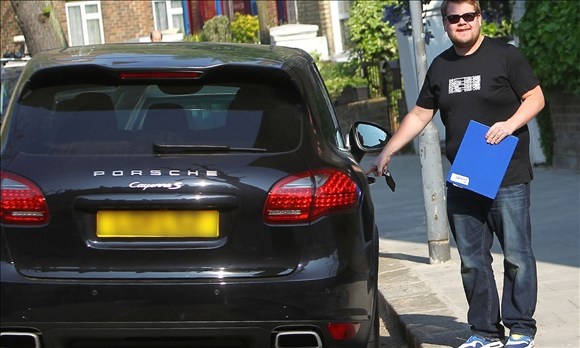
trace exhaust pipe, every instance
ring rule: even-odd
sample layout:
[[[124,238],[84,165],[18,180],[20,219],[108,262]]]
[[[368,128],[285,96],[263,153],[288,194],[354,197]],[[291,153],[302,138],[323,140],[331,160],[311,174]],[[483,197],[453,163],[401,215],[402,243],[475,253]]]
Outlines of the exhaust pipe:
[[[322,341],[320,337],[317,332],[311,331],[289,331],[285,332],[281,332],[276,334],[275,339],[275,348],[323,348]]]
[[[0,332],[0,347],[5,348],[41,348],[40,339],[39,335],[34,333],[24,332]]]

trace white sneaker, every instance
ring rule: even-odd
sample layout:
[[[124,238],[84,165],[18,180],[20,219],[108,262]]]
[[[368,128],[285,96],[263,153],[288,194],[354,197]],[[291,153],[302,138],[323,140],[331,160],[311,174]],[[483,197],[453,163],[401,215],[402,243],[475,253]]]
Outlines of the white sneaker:
[[[502,342],[499,340],[489,340],[479,336],[473,335],[466,341],[460,346],[457,348],[502,348],[503,346]]]
[[[533,337],[517,334],[511,334],[505,346],[507,348],[530,348],[534,347],[534,341]]]

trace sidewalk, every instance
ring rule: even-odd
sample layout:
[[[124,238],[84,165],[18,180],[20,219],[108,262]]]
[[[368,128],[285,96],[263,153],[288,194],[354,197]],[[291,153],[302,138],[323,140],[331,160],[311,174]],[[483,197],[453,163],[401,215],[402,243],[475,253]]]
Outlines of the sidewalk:
[[[379,289],[385,300],[383,314],[395,317],[404,333],[409,347],[457,347],[471,335],[466,320],[467,306],[461,283],[459,257],[451,236],[451,260],[441,264],[429,264],[422,186],[420,158],[416,155],[404,155],[393,158],[389,168],[397,184],[396,192],[391,192],[383,181],[379,180],[371,187],[380,234],[380,260]],[[535,178],[532,184],[532,202],[531,211],[534,250],[537,260],[539,284],[538,302],[535,317],[538,327],[536,346],[548,348],[565,347],[580,347],[580,174],[572,171],[538,167],[534,168]],[[503,271],[501,250],[496,240],[494,247],[494,269],[499,290],[502,285]],[[362,162],[362,167],[366,170],[375,158],[367,155]],[[447,173],[449,165],[444,158],[443,173]]]

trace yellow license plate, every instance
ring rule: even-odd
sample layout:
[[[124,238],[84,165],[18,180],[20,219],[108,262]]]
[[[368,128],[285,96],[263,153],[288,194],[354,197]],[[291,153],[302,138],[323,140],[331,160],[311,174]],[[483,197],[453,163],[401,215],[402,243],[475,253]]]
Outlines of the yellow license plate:
[[[97,214],[97,236],[101,238],[206,238],[217,238],[219,235],[219,213],[216,211],[99,211]]]

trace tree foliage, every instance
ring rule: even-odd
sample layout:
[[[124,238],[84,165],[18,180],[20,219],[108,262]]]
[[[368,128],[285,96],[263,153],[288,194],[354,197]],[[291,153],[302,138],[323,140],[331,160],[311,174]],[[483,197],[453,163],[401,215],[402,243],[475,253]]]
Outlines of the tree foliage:
[[[257,16],[243,15],[239,13],[235,13],[234,18],[231,22],[227,16],[219,15],[213,17],[204,24],[201,35],[197,34],[184,38],[184,41],[197,42],[203,41],[220,42],[253,43],[259,43],[259,39],[258,35],[259,31],[259,22]]]
[[[580,93],[580,66],[579,62],[580,40],[578,33],[578,24],[580,20],[580,5],[575,1],[526,1],[526,12],[516,29],[521,43],[520,48],[531,64],[543,87],[548,90],[559,90],[567,92]]]
[[[332,62],[326,62],[318,60],[316,63],[323,78],[330,95],[334,101],[338,98],[345,88],[352,87],[360,87],[367,86],[368,82],[361,75],[358,67],[354,62],[354,61],[342,63]]]
[[[483,35],[490,37],[506,38],[505,39],[511,38],[513,29],[512,21],[508,18],[504,18],[497,21],[488,21],[484,20],[481,30]]]
[[[481,0],[480,4],[482,12],[483,23],[482,28],[482,34],[486,36],[503,38],[507,40],[511,38],[512,32],[511,10],[508,0]],[[406,36],[411,36],[413,31],[410,15],[409,0],[399,0],[390,2],[385,6],[384,13],[384,20],[392,26],[397,26],[399,31]],[[426,19],[427,15],[425,9],[423,12],[424,40],[427,45],[434,36],[430,29],[431,22]],[[423,8],[430,4],[431,0],[421,0],[423,4]],[[437,14],[440,8],[436,8]]]
[[[383,20],[385,6],[390,5],[397,4],[397,0],[380,0],[374,1],[356,0],[351,8],[350,17],[347,24],[352,44],[352,49],[356,59],[361,63],[376,62],[383,60],[394,60],[398,59],[397,41],[395,28]]]
[[[228,17],[221,15],[217,15],[207,21],[204,25],[202,31],[202,35],[203,41],[218,42],[231,42],[232,38],[230,26],[230,22]]]
[[[480,3],[482,13],[481,13],[483,21],[482,30],[482,34],[489,37],[496,37],[508,40],[512,38],[513,30],[511,15],[512,12],[508,0],[481,0]]]
[[[231,28],[233,41],[239,43],[251,43],[255,44],[259,43],[259,21],[257,16],[247,15],[243,15],[239,13],[235,13],[233,21],[231,23]]]

